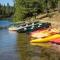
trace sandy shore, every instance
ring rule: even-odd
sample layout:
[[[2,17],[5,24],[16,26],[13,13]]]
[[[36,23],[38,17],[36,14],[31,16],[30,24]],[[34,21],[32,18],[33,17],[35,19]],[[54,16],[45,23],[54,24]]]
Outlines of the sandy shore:
[[[51,18],[47,17],[42,19],[39,20],[45,22],[50,22],[52,25],[52,27],[59,28],[60,30],[60,13],[58,11],[54,13],[54,16],[53,14]]]

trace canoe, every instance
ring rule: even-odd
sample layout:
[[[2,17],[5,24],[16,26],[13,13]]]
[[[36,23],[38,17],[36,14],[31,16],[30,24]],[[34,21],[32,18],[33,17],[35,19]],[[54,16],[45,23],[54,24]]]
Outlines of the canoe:
[[[50,42],[58,44],[60,44],[60,38],[57,38],[50,41]]]
[[[36,39],[34,39],[29,42],[34,43],[46,42],[50,41],[57,38],[60,38],[60,34],[54,34],[56,35],[52,35],[47,37]]]

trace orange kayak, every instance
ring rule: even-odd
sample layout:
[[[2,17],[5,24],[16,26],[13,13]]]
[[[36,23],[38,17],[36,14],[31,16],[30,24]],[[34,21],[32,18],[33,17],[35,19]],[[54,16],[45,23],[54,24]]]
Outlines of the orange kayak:
[[[44,31],[37,31],[33,33],[31,33],[31,37],[39,38],[49,36],[50,34],[50,32],[46,30],[42,30]]]
[[[40,32],[40,30],[33,32],[29,35],[31,35],[31,37],[39,38],[44,37],[55,34],[59,33],[59,30],[58,30],[54,28],[55,29],[45,30],[41,30]]]

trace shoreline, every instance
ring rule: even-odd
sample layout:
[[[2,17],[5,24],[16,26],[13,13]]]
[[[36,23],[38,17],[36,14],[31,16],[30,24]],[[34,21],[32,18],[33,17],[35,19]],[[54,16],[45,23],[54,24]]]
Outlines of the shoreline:
[[[0,26],[0,30],[3,29],[7,29],[7,27],[4,27]]]

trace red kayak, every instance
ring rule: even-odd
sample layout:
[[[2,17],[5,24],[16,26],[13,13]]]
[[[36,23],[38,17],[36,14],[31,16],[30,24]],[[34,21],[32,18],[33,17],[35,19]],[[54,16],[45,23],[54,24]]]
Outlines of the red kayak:
[[[50,41],[50,42],[58,44],[60,44],[60,38],[57,38]]]

